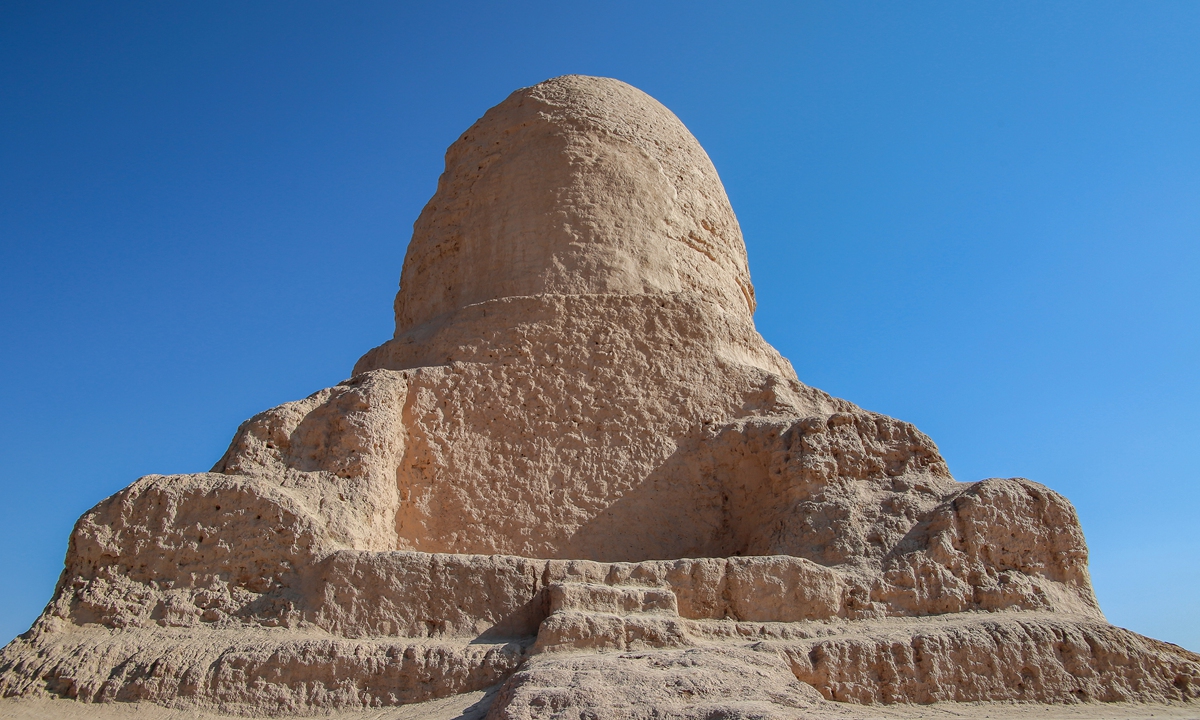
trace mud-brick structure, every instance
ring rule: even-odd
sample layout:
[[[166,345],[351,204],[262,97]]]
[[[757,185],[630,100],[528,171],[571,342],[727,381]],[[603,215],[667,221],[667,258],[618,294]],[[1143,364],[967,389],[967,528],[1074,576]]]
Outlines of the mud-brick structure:
[[[346,382],[250,418],[211,473],[144,477],[89,511],[76,524],[56,595],[33,627],[0,652],[0,692],[279,714],[408,703],[502,684],[490,711],[494,718],[691,716],[782,715],[817,704],[1003,700],[1050,702],[1194,700],[1200,693],[1200,656],[1107,624],[1092,592],[1083,535],[1072,506],[1056,492],[1022,478],[956,482],[932,441],[914,427],[808,387],[754,328],[755,297],[739,225],[708,155],[675,116],[646,94],[615,80],[568,75],[517,91],[489,111],[452,145],[436,192],[416,222],[395,303],[396,335],[361,358]]]

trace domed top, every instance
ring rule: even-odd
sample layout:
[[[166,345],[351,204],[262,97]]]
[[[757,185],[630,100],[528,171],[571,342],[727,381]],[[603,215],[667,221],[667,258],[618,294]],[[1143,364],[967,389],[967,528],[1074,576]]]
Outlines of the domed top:
[[[695,138],[669,110],[642,91],[614,79],[568,75],[518,90],[487,112],[449,148],[437,190],[419,217],[407,252],[395,306],[398,333],[465,306],[497,298],[551,294],[573,295],[696,292],[732,313],[749,318],[755,305],[742,234],[714,166]]]

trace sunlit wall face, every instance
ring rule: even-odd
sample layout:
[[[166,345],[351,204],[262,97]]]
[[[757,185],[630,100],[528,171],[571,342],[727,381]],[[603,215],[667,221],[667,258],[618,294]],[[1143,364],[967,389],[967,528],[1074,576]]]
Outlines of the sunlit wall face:
[[[565,72],[619,77],[663,101],[699,139],[722,177],[746,239],[758,302],[755,322],[807,383],[916,424],[936,440],[959,480],[1025,475],[1067,495],[1078,507],[1091,548],[1093,581],[1110,621],[1200,651],[1200,543],[1191,532],[1197,500],[1195,407],[1200,407],[1200,134],[1199,5],[1186,3],[1124,4],[614,3],[584,8],[562,3],[507,5],[261,3],[5,5],[0,13],[0,234],[0,494],[0,641],[25,630],[52,593],[72,523],[86,508],[145,473],[203,471],[219,458],[238,423],[256,412],[344,379],[357,356],[393,333],[392,304],[408,237],[458,132],[513,90]]]

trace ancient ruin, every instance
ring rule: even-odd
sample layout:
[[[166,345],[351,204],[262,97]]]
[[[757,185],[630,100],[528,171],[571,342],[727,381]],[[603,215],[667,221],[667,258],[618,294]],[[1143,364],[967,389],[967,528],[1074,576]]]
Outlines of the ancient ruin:
[[[1200,656],[1107,624],[1089,584],[1086,544],[1071,504],[1049,488],[1021,478],[957,483],[931,440],[911,425],[807,387],[754,327],[755,300],[741,231],[712,162],[678,118],[646,94],[615,80],[568,75],[513,92],[451,145],[437,190],[415,224],[395,302],[396,336],[363,356],[345,382],[246,420],[211,473],[143,477],[78,520],[54,597],[34,626],[0,653],[0,692],[7,696],[55,695],[93,702],[140,701],[253,715],[404,704],[502,684],[489,713],[494,718],[645,716],[647,706],[685,718],[785,713],[823,703],[927,703],[944,700],[1087,701],[1191,701],[1200,696]]]

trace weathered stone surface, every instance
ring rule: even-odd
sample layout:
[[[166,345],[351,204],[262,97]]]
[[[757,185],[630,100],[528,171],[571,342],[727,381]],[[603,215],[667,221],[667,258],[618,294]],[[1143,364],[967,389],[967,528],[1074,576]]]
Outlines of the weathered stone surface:
[[[995,700],[1073,701],[1079,699],[1189,702],[1196,697],[1197,656],[1104,624],[1087,572],[1087,548],[1073,507],[1057,493],[1023,478],[956,483],[934,443],[910,424],[868,411],[805,385],[753,326],[754,299],[740,230],[711,161],[675,116],[642,92],[614,80],[569,76],[518,91],[487,113],[450,148],[437,191],[416,223],[401,277],[394,338],[360,358],[349,381],[248,419],[210,474],[144,477],[86,513],[75,527],[56,594],[32,629],[0,652],[0,695],[62,695],[91,701],[146,700],[179,706],[285,713],[406,703],[484,688],[512,675],[492,711],[495,716],[690,717],[791,714],[825,699],[865,703]]]
[[[242,628],[158,629],[153,633],[88,626],[68,632],[19,638],[7,647],[0,690],[5,696],[49,694],[89,702],[153,702],[169,706],[210,708],[236,714],[269,715],[303,712],[316,708],[357,708],[416,702],[486,688],[509,676],[524,660],[526,648],[520,643],[420,642],[384,638],[348,639],[316,633]]]
[[[645,94],[623,83],[569,75],[518,92],[487,112],[450,147],[437,191],[415,224],[396,301],[397,331],[409,330],[465,306],[499,298],[546,295],[650,295],[686,292],[703,296],[747,321],[755,307],[742,234],[715,168],[695,138],[669,110]]]
[[[876,703],[999,700],[1052,703],[1072,702],[1193,701],[1200,697],[1200,656],[1101,622],[1037,613],[1009,613],[985,616],[951,616],[939,622],[871,624],[842,635],[780,646],[797,678],[817,688],[827,699],[863,703]]]
[[[800,711],[819,705],[822,699],[811,686],[798,682],[778,653],[738,647],[720,647],[613,653],[536,655],[503,686],[489,713],[488,720],[528,720],[545,717],[570,718],[697,718],[804,717]]]

